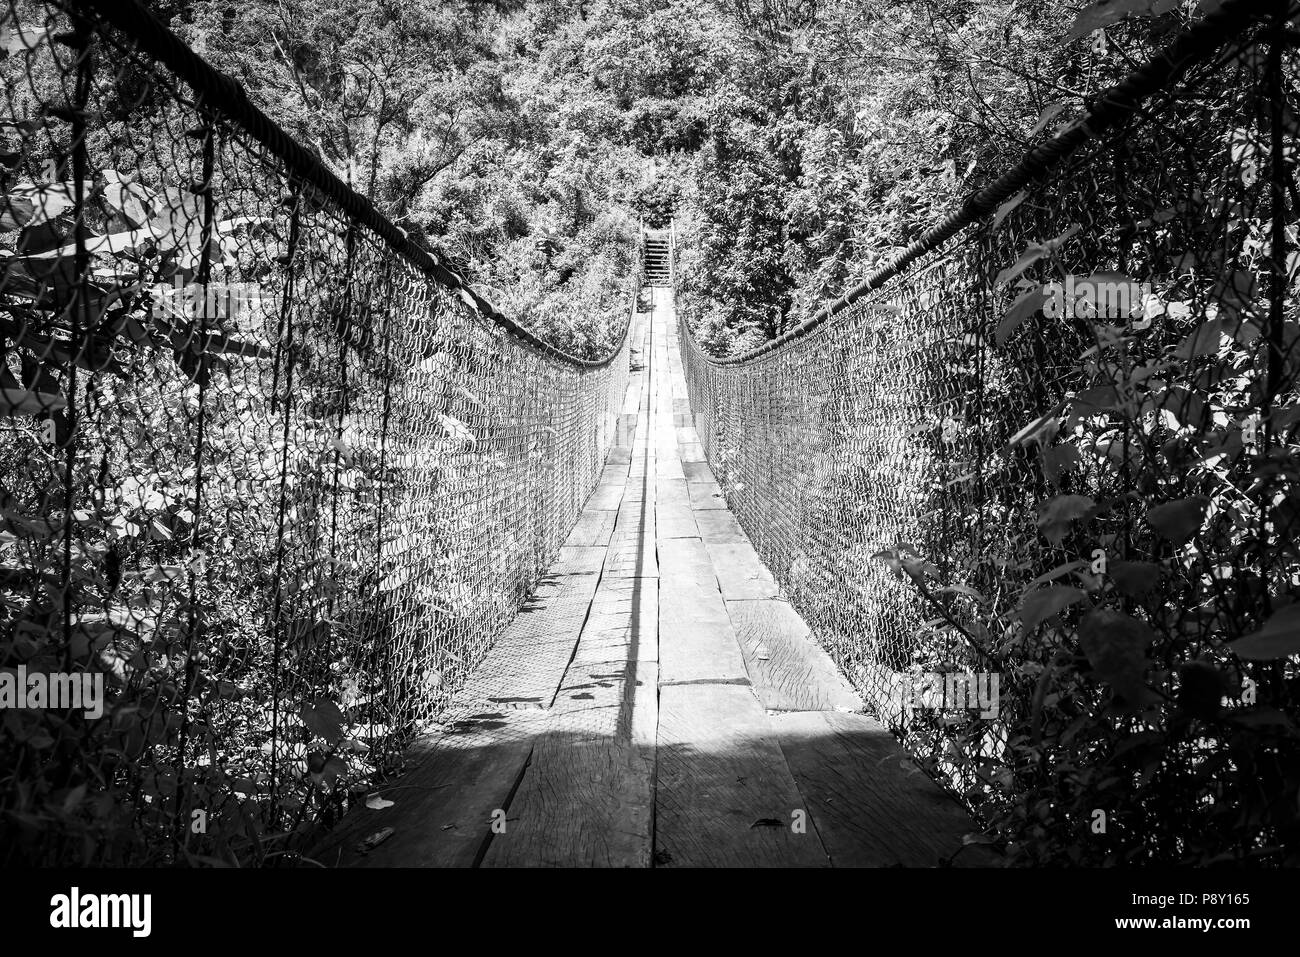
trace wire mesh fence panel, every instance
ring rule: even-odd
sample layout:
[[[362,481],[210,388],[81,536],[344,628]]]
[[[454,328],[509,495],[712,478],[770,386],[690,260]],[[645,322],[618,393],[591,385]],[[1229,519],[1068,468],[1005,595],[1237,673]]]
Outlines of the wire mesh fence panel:
[[[306,827],[334,818],[367,776],[393,768],[408,738],[443,707],[551,562],[598,479],[627,384],[626,340],[604,362],[569,359],[498,316],[437,255],[418,248],[248,105],[239,91],[131,5],[12,3],[0,11],[0,176],[0,431],[0,692],[10,695],[0,716],[0,766],[6,768],[0,857],[13,862],[113,863],[266,861],[288,850]]]
[[[683,331],[690,399],[706,454],[739,521],[797,609],[913,754],[1003,835],[1020,835],[1020,862],[1296,862],[1300,757],[1294,724],[1300,588],[1296,274],[1296,63],[1280,18],[1251,26],[1240,41],[1197,63],[1103,136],[1053,162],[982,224],[871,289],[837,315],[758,353],[726,360],[709,356]]]

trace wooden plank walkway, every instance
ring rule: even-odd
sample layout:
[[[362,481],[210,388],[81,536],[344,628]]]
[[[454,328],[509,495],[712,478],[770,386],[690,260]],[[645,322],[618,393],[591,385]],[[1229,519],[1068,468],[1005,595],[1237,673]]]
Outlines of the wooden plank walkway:
[[[628,441],[617,447],[554,567],[460,692],[442,723],[447,730],[421,738],[410,751],[410,771],[382,794],[391,807],[355,809],[311,856],[329,866],[937,866],[990,864],[981,848],[963,848],[962,836],[975,828],[959,806],[910,764],[890,734],[863,711],[860,699],[783,596],[729,510],[691,422],[670,291],[655,288],[653,313],[639,316],[633,330],[634,370],[622,414]],[[363,851],[365,838],[389,829],[388,838]]]

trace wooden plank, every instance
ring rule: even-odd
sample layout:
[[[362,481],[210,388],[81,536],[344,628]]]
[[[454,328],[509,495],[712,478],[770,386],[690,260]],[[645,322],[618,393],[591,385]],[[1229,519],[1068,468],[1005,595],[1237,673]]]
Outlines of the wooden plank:
[[[607,546],[613,533],[617,512],[610,510],[587,510],[581,513],[577,522],[565,542],[565,546]]]
[[[573,653],[596,588],[607,549],[599,547],[567,547],[561,550],[561,559],[539,583],[534,595],[524,604],[510,625],[505,629],[456,697],[457,703],[482,710],[549,707]]]
[[[664,580],[662,585],[663,589],[682,583],[697,582],[710,585],[717,592],[717,584],[711,559],[701,540],[681,539],[661,543],[660,548],[661,569]]]
[[[683,468],[687,482],[714,482],[715,478],[711,469],[707,462],[683,462]]]
[[[653,476],[657,458],[644,446],[638,448],[635,452],[629,467],[629,481],[635,481],[649,474]]]
[[[731,511],[718,509],[695,510],[695,515],[701,536],[706,542],[723,544],[748,542],[748,538]]]
[[[655,484],[657,502],[679,504],[689,507],[690,501],[688,486],[684,478],[657,477]]]
[[[780,593],[779,587],[751,544],[747,542],[733,543],[706,542],[706,549],[711,559],[723,598],[730,600],[777,598]]]
[[[707,553],[700,540],[683,538],[658,541],[661,563],[659,640],[662,683],[697,681],[715,681],[748,682],[748,674]]]
[[[806,625],[786,601],[777,599],[727,601],[726,606],[756,694],[768,710],[833,710],[856,711],[863,709],[863,702],[824,650],[813,641]]]
[[[674,429],[676,436],[678,445],[683,446],[700,443],[700,438],[693,424],[688,426],[678,426]]]
[[[639,375],[633,375],[630,380],[626,391],[622,408],[622,414],[636,414],[640,408],[642,401],[644,386],[643,377]]]
[[[655,474],[657,478],[685,481],[685,475],[683,469],[683,464],[677,457],[667,459],[659,458],[656,463]]]
[[[836,866],[902,867],[935,867],[949,860],[956,866],[991,866],[996,863],[991,853],[978,845],[962,849],[962,835],[979,829],[962,808],[908,759],[892,735],[875,720],[866,716],[822,711],[775,715],[770,720],[828,853]]]
[[[596,591],[574,660],[579,663],[588,654],[596,661],[624,660],[633,661],[658,661],[658,610],[659,580],[652,577],[603,577]]]
[[[620,510],[603,568],[603,575],[610,577],[657,577],[659,573],[655,545],[655,506],[653,501],[633,500],[625,503]]]
[[[619,464],[631,462],[631,446],[620,445],[616,445],[611,447],[606,460],[607,464]]]
[[[655,860],[658,866],[827,866],[827,855],[811,822],[802,833],[793,833],[794,812],[804,810],[801,796],[781,750],[768,725],[767,716],[748,688],[732,685],[673,685],[660,688],[659,715]]]
[[[635,447],[637,436],[643,434],[637,414],[633,412],[620,414],[618,418],[618,434],[616,447]]]
[[[672,504],[656,503],[656,536],[658,540],[681,538],[699,538],[699,531],[693,511],[686,504]]]
[[[639,474],[634,476],[629,476],[625,487],[620,509],[624,509],[631,504],[648,499],[653,501],[657,494],[656,480],[651,474]]]
[[[623,496],[627,478],[616,481],[600,482],[584,504],[584,510],[614,510],[618,508]]]
[[[720,488],[716,482],[690,482],[688,487],[691,504],[694,509],[724,509],[728,507]]]
[[[506,815],[504,833],[493,834],[483,866],[558,866],[649,867],[652,857],[657,699],[657,663],[619,659],[605,662],[574,662],[549,716],[546,731],[538,738],[527,770]]]
[[[684,463],[695,462],[704,462],[706,461],[701,443],[697,442],[679,446],[679,453],[681,458]]]
[[[460,719],[448,719],[454,730],[421,738],[407,751],[407,772],[376,792],[393,806],[377,810],[360,805],[351,810],[334,830],[308,856],[328,866],[383,867],[474,867],[487,846],[494,811],[507,809],[511,793],[518,784],[538,734],[543,730],[546,711],[529,711],[465,712]],[[359,851],[356,846],[370,835],[391,826],[394,835],[368,852]]]

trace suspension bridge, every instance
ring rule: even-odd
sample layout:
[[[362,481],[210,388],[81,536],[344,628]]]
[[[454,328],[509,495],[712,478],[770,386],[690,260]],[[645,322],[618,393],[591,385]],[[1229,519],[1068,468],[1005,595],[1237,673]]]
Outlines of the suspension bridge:
[[[668,269],[667,241],[656,235],[650,238],[659,284],[646,287],[651,311],[635,314],[623,430],[555,565],[458,694],[441,731],[416,743],[412,768],[391,793],[393,807],[357,810],[315,859],[357,866],[936,866],[983,859],[962,844],[975,825],[961,807],[915,767],[885,728],[863,713],[865,705],[789,604],[726,505],[692,424]]]
[[[1041,121],[1022,157],[804,322],[739,355],[710,353],[706,317],[689,315],[680,297],[675,228],[642,230],[626,320],[605,352],[570,354],[493,306],[442,252],[416,242],[135,1],[7,4],[0,71],[7,93],[0,330],[0,667],[89,675],[107,689],[100,710],[8,710],[0,732],[1,763],[27,773],[4,792],[4,855],[27,863],[396,866],[989,866],[991,820],[1074,863],[1181,860],[1238,823],[1236,770],[1197,749],[1254,734],[1282,753],[1289,693],[1263,651],[1242,652],[1230,665],[1259,680],[1261,702],[1226,710],[1218,682],[1237,640],[1260,642],[1260,599],[1295,580],[1287,469],[1300,419],[1288,207],[1295,131],[1289,6],[1227,0],[1083,102],[1053,133]],[[1045,291],[1052,276],[1147,290],[1143,314],[1102,315],[1098,306],[1048,322]],[[919,677],[998,675],[1002,698],[990,712],[913,706]],[[1201,791],[1146,818],[1145,791],[1171,767]],[[1253,811],[1238,856],[1280,845],[1275,800]],[[1122,808],[1112,838],[1089,829],[1098,803]]]

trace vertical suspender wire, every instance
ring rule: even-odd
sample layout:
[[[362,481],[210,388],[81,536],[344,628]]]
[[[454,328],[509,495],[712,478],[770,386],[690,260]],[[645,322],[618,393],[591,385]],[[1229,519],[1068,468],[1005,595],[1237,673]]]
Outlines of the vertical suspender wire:
[[[1276,439],[1272,411],[1275,398],[1281,392],[1285,375],[1284,334],[1285,304],[1288,270],[1285,187],[1287,183],[1285,129],[1285,85],[1283,81],[1283,52],[1287,42],[1288,2],[1278,2],[1271,27],[1268,60],[1270,148],[1271,158],[1269,184],[1271,237],[1269,281],[1269,312],[1267,324],[1267,363],[1266,382],[1260,413],[1264,423],[1262,449],[1265,459],[1270,456]],[[1274,484],[1265,481],[1260,498],[1260,539],[1258,549],[1261,578],[1263,582],[1263,609],[1266,614],[1272,611],[1269,591],[1271,563],[1270,505]],[[1284,658],[1269,663],[1269,688],[1273,706],[1284,707],[1286,703],[1280,699],[1285,687]]]
[[[385,510],[388,480],[387,463],[387,448],[390,432],[393,380],[395,376],[389,334],[393,310],[392,301],[396,286],[394,279],[393,257],[386,256],[380,287],[384,294],[384,316],[380,337],[383,343],[382,359],[380,367],[384,385],[380,438],[378,477],[376,493],[374,595],[378,638],[386,639],[382,651],[376,650],[376,662],[382,656],[385,663],[380,672],[390,676],[394,675],[393,663],[395,635],[384,626],[387,616],[383,590],[380,586],[384,578]],[[391,699],[390,708],[395,712],[398,699],[392,690],[398,683],[392,681],[389,685]],[[374,740],[374,709],[370,710],[371,739]],[[389,724],[396,723],[390,715]]]
[[[293,306],[296,294],[295,262],[299,246],[302,192],[295,184],[290,186],[291,207],[288,240],[284,263],[285,275],[278,327],[283,338],[285,393],[281,434],[280,469],[278,488],[275,570],[273,578],[273,607],[269,624],[272,642],[272,667],[271,686],[272,708],[271,722],[268,827],[273,832],[279,822],[281,803],[277,791],[277,778],[280,716],[280,681],[284,635],[282,615],[284,593],[283,581],[289,452],[294,391],[293,375],[295,363]],[[279,369],[276,365],[273,388],[278,388]],[[272,409],[279,397],[273,392]]]
[[[196,684],[196,634],[200,625],[198,610],[198,577],[206,572],[206,563],[198,559],[203,519],[203,499],[207,388],[212,369],[208,349],[208,309],[212,299],[208,292],[215,224],[215,197],[213,185],[215,166],[215,143],[214,120],[201,98],[199,106],[201,113],[199,132],[202,140],[201,182],[189,184],[191,191],[201,196],[203,205],[198,269],[195,278],[200,290],[197,328],[191,326],[185,347],[195,351],[193,362],[199,391],[194,454],[195,486],[190,547],[186,562],[189,581],[184,686],[181,698],[181,717],[176,762],[173,828],[173,848],[176,855],[184,851],[181,834],[188,834],[184,819],[185,794],[184,775],[190,728],[190,700]]]
[[[73,308],[69,310],[70,340],[69,384],[68,388],[63,531],[63,549],[60,588],[63,641],[62,655],[64,671],[72,675],[74,668],[72,645],[73,591],[72,568],[76,480],[78,361],[86,361],[88,370],[94,370],[93,348],[87,350],[94,321],[90,311],[89,255],[86,243],[87,226],[86,179],[89,167],[86,116],[92,79],[92,34],[89,23],[81,17],[75,17],[73,33],[68,39],[77,59],[73,98],[68,115],[71,126],[72,173],[74,182],[74,211],[76,291]],[[75,773],[75,762],[68,762],[67,774]],[[51,328],[51,342],[56,338]]]
[[[88,332],[92,324],[89,302],[89,283],[90,259],[86,241],[87,206],[85,181],[89,170],[86,117],[93,72],[92,57],[92,30],[89,20],[73,14],[74,28],[68,42],[75,51],[77,62],[73,96],[66,115],[70,122],[74,211],[76,294],[73,308],[69,310],[70,337],[69,346],[70,361],[65,436],[65,484],[63,530],[63,550],[60,587],[65,670],[72,671],[72,568],[78,416],[77,394],[79,386],[78,363],[85,360],[89,367],[93,365],[85,354]]]

